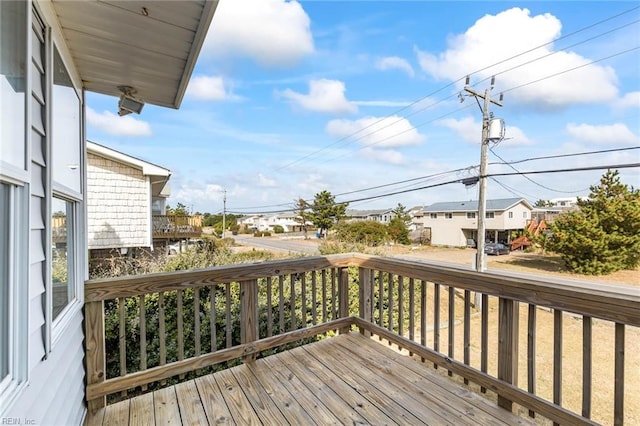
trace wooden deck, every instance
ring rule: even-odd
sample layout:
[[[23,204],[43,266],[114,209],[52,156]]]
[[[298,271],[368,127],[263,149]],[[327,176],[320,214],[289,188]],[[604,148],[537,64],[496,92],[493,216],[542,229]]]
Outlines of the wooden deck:
[[[352,332],[261,359],[252,364],[242,365],[108,406],[86,420],[88,425],[221,424],[364,424],[497,425],[530,424],[527,419],[516,416],[431,370],[430,366],[413,360],[391,349],[386,345]]]

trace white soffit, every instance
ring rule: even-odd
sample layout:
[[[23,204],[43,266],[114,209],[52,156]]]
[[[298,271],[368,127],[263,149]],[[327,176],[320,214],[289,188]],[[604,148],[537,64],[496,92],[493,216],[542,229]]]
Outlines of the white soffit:
[[[142,171],[143,175],[148,176],[156,176],[169,178],[171,174],[170,170],[131,156],[91,141],[87,141],[87,152],[117,161],[134,167]]]
[[[175,108],[179,107],[219,0],[81,0],[52,0],[64,36],[86,90],[120,97],[118,86],[132,86],[137,92],[135,96],[146,103]]]

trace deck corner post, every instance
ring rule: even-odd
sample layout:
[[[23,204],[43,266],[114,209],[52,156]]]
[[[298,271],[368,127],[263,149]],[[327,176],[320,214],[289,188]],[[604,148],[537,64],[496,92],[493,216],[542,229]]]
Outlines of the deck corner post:
[[[373,284],[372,279],[373,275],[371,270],[366,268],[360,267],[359,270],[359,314],[362,319],[368,322],[372,322],[372,299],[371,297]],[[371,337],[371,332],[359,326],[360,333],[367,337]]]
[[[345,318],[349,317],[349,272],[347,267],[340,267],[338,270],[338,285],[339,315],[340,318]],[[350,331],[350,326],[347,326],[340,328],[339,333],[344,335]]]
[[[499,298],[499,318],[498,379],[517,386],[518,371],[519,329],[519,301]],[[498,394],[498,405],[508,411],[512,411],[513,405],[512,401]]]
[[[94,385],[105,381],[106,369],[105,346],[104,317],[104,302],[100,300],[85,303],[84,319],[85,331],[86,374],[87,386]],[[100,409],[106,407],[106,396],[87,400],[87,407],[90,413],[94,413]]]
[[[241,343],[244,344],[252,343],[258,339],[258,308],[257,304],[258,294],[257,280],[253,279],[240,282],[241,306],[241,318],[240,322],[241,330]],[[256,357],[256,353],[250,353],[247,355],[243,356],[243,362],[248,363],[255,361]]]

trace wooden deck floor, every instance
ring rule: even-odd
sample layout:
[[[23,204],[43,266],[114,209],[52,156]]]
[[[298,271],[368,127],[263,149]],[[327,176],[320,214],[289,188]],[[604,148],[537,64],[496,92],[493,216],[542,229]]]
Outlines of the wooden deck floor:
[[[369,339],[353,332],[258,360],[252,365],[242,365],[108,406],[86,420],[87,424],[128,425],[181,424],[185,425],[226,424],[292,424],[296,425],[327,424],[393,424],[468,425],[529,424],[528,420],[511,414],[442,376],[435,374],[429,367],[397,353],[375,339]]]

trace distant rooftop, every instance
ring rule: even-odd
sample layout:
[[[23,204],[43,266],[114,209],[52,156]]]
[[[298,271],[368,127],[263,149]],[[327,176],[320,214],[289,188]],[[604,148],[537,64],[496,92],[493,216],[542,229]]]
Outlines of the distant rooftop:
[[[472,200],[468,201],[443,202],[432,204],[424,209],[425,212],[469,212],[478,211],[478,200]],[[486,211],[503,211],[523,201],[529,208],[533,207],[523,198],[509,198],[507,199],[501,199],[487,200],[486,205]]]

